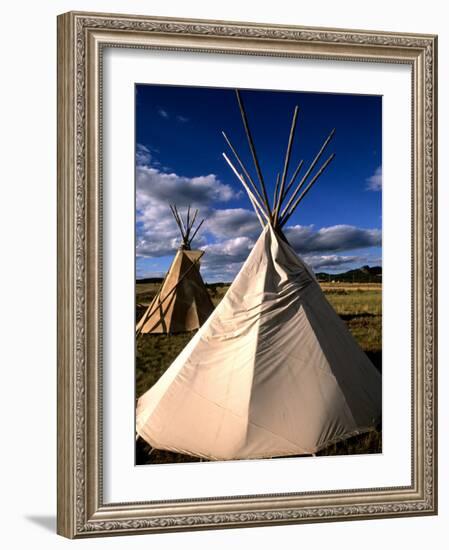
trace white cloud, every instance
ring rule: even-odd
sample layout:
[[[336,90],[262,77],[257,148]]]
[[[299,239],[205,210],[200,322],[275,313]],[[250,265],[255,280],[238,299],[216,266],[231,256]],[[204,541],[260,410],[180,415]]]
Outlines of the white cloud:
[[[382,233],[380,229],[365,229],[347,225],[338,225],[322,228],[317,231],[311,226],[303,226],[298,225],[285,228],[285,234],[289,242],[298,253],[302,254],[316,252],[353,250],[363,248],[381,246]]]
[[[137,166],[136,173],[136,205],[138,210],[143,209],[149,204],[155,203],[164,204],[174,203],[179,206],[196,205],[207,205],[214,201],[225,202],[237,196],[229,185],[221,183],[215,175],[211,174],[203,176],[189,177],[180,176],[175,173],[167,173],[151,166]]]
[[[209,264],[219,262],[223,264],[229,261],[236,262],[244,261],[247,257],[254,245],[254,241],[247,237],[236,237],[214,244],[207,244],[201,248],[206,252]]]
[[[180,233],[169,207],[170,204],[176,204],[184,218],[188,204],[194,209],[198,208],[199,212],[196,220],[195,227],[203,218],[207,218],[213,232],[214,227],[217,235],[224,235],[226,231],[226,225],[225,216],[212,208],[211,203],[224,203],[238,196],[229,185],[221,183],[214,174],[187,177],[181,176],[173,172],[165,172],[160,168],[154,166],[156,162],[149,147],[138,145],[137,150],[138,160],[136,170],[136,219],[137,223],[136,232],[136,255],[142,257],[158,257],[170,255],[178,248],[180,241]],[[208,230],[205,223],[202,229],[195,239],[195,246],[199,247],[206,243],[204,235]],[[145,163],[145,159],[150,161],[151,165]],[[237,209],[237,216],[242,216]],[[218,229],[223,226],[222,232]]]
[[[170,119],[174,119],[178,122],[183,123],[188,123],[190,119],[187,117],[181,114],[176,114],[172,112],[170,112],[165,109],[161,107],[159,107],[157,111],[159,115],[163,118],[167,120]]]
[[[207,281],[231,281],[237,274],[240,270],[243,263],[247,258],[255,243],[254,240],[248,237],[241,236],[225,240],[219,243],[206,245],[201,248],[205,251],[202,261],[202,271]]]
[[[257,239],[261,231],[261,226],[253,210],[248,210],[241,208],[236,208],[232,209],[219,209],[211,211],[206,220],[204,228],[218,239],[226,239],[241,236],[251,237],[253,239]]]
[[[149,148],[142,144],[137,144],[136,147],[136,164],[139,166],[144,165],[148,165],[150,164],[152,160],[152,156],[151,152]]]
[[[206,250],[202,262],[202,271],[207,281],[229,281],[233,279],[246,259],[260,234],[261,228],[253,209],[239,208],[213,208],[218,204],[225,206],[226,202],[239,197],[241,192],[236,193],[229,185],[223,183],[213,174],[187,177],[163,170],[157,163],[153,149],[143,146],[137,146],[136,191],[137,222],[136,231],[136,254],[138,258],[172,257],[180,243],[180,234],[168,204],[176,204],[184,218],[188,204],[200,210],[195,225],[205,217],[204,223],[194,242],[194,247]],[[312,226],[295,225],[285,228],[285,235],[292,246],[314,270],[342,270],[370,261],[366,256],[353,256],[337,254],[346,251],[381,246],[381,230],[360,228],[348,225],[338,225],[316,229]],[[149,266],[141,267],[138,260],[139,275],[144,276],[151,271]]]
[[[367,256],[352,256],[330,255],[307,255],[302,258],[315,270],[324,269],[334,270],[337,268],[348,267],[348,264],[354,264],[359,265],[367,261]]]
[[[382,189],[382,166],[379,166],[371,176],[367,178],[366,182],[367,186],[366,189],[372,191],[381,191]]]

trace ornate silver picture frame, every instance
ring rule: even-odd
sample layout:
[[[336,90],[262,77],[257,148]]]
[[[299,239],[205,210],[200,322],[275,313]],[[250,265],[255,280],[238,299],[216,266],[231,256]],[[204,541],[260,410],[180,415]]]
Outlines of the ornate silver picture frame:
[[[58,533],[69,538],[201,529],[210,529],[312,522],[428,515],[437,513],[437,361],[437,263],[436,212],[437,152],[437,36],[409,34],[163,18],[137,16],[70,12],[58,17],[58,527]],[[149,489],[147,501],[110,503],[104,501],[103,456],[103,364],[102,341],[103,279],[102,246],[103,229],[102,118],[103,56],[105,48],[140,49],[227,55],[256,56],[408,65],[411,70],[411,153],[412,225],[410,229],[412,246],[412,311],[403,313],[411,316],[412,340],[411,361],[411,484],[404,486],[264,494],[262,485],[260,494],[184,499],[154,500]]]

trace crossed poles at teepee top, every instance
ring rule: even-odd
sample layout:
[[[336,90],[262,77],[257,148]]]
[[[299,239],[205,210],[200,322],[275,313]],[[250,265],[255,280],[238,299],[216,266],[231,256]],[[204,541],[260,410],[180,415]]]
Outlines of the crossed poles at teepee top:
[[[170,208],[180,231],[182,238],[182,248],[186,250],[190,250],[190,246],[198,231],[202,225],[205,219],[200,222],[194,231],[192,235],[191,234],[198,212],[197,208],[191,218],[191,209],[189,204],[186,216],[186,221],[183,220],[176,206],[169,204]]]
[[[277,175],[273,198],[273,204],[271,208],[265,183],[255,148],[246,113],[240,93],[236,89],[236,95],[248,143],[252,156],[258,180],[259,185],[256,184],[225,132],[222,133],[240,168],[240,173],[224,152],[222,154],[228,164],[247,192],[262,227],[269,223],[275,228],[282,229],[305,196],[336,155],[332,153],[305,186],[308,179],[334,134],[336,129],[332,130],[315,157],[304,175],[292,193],[284,207],[283,205],[294,185],[303,165],[303,159],[299,162],[287,185],[286,184],[295,132],[298,113],[298,106],[294,110],[289,137],[287,145],[282,173]]]

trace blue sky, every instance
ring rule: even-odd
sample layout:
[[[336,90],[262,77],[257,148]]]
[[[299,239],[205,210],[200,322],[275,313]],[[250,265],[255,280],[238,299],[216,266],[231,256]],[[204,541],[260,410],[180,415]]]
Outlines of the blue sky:
[[[136,85],[136,278],[164,275],[179,244],[179,232],[170,212],[169,203],[175,203],[183,214],[189,204],[201,210],[197,219],[207,218],[193,244],[206,251],[201,270],[206,281],[232,281],[260,233],[260,226],[245,191],[222,157],[222,151],[232,158],[221,132],[226,132],[254,179],[256,175],[247,143],[234,90],[195,87]],[[290,244],[317,271],[340,272],[364,265],[381,265],[381,134],[382,104],[380,96],[241,90],[242,96],[269,196],[272,196],[277,172],[282,170],[293,111],[298,104],[299,112],[289,171],[291,175],[300,159],[304,159],[303,175],[333,127],[337,130],[312,175],[332,152],[336,156],[291,217],[284,229]]]

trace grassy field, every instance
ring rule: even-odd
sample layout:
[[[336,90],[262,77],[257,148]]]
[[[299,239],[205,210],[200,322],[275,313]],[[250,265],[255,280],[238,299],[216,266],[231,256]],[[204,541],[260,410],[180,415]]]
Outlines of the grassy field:
[[[382,371],[382,305],[380,284],[346,283],[321,283],[327,298],[339,315],[344,320],[352,334],[377,368]],[[154,384],[165,371],[192,337],[194,333],[170,335],[143,335],[138,337],[136,349],[136,398],[141,395]],[[380,428],[378,431],[355,437],[321,451],[319,455],[356,454],[381,452],[381,433]],[[199,460],[192,457],[163,451],[154,450],[149,454],[150,449],[140,438],[136,445],[136,464],[178,462],[191,462]],[[136,320],[140,317],[158,289],[158,283],[136,284]],[[211,285],[207,287],[216,306],[224,295],[228,287],[227,285]]]

